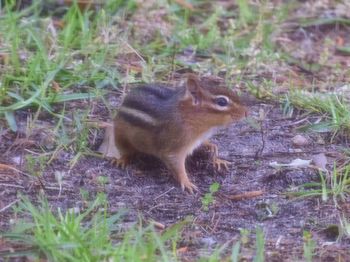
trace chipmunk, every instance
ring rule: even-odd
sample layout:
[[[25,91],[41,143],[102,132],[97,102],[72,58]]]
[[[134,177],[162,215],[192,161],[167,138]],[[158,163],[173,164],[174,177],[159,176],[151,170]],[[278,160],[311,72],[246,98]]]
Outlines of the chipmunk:
[[[125,168],[135,153],[144,153],[152,155],[160,159],[173,174],[183,190],[187,189],[191,193],[199,188],[189,180],[185,167],[185,160],[194,150],[202,144],[208,147],[213,154],[213,163],[219,170],[222,166],[227,170],[229,162],[218,158],[218,150],[216,145],[209,142],[209,138],[214,134],[217,128],[226,126],[231,123],[240,119],[246,115],[247,110],[240,102],[238,96],[228,89],[220,87],[206,89],[202,88],[196,75],[189,74],[185,86],[175,89],[162,85],[151,84],[134,88],[126,96],[114,120],[114,142],[119,151],[120,156],[116,161],[117,166]]]

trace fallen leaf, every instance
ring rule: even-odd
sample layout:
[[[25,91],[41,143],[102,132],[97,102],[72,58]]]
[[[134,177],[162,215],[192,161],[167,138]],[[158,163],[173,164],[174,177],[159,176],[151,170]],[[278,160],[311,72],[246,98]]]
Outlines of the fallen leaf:
[[[188,247],[186,246],[184,247],[182,247],[177,249],[177,253],[186,253],[188,251]]]
[[[52,81],[52,87],[55,92],[58,93],[61,89],[60,85],[55,81]]]
[[[175,0],[175,2],[184,8],[191,10],[192,10],[194,9],[192,4],[187,2],[184,0]]]
[[[7,65],[9,64],[10,58],[10,54],[8,53],[0,53],[0,64]]]
[[[275,168],[287,167],[294,168],[298,168],[309,167],[312,160],[305,160],[301,159],[297,158],[299,159],[294,159],[293,161],[288,164],[278,163],[275,161],[274,161],[270,163],[269,162],[269,166]]]
[[[336,44],[339,48],[340,47],[344,46],[344,42],[345,42],[343,37],[339,36],[337,36],[336,39]]]
[[[164,230],[165,229],[165,225],[159,222],[152,220],[149,222],[152,224],[157,228],[161,230]]]
[[[53,23],[54,27],[61,29],[63,29],[65,25],[64,21],[61,19],[53,19]]]

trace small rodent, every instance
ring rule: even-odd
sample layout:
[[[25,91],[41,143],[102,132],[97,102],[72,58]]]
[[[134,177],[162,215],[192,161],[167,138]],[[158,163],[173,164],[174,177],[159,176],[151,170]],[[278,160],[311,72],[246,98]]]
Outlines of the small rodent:
[[[114,120],[114,134],[115,144],[120,152],[120,158],[115,160],[117,165],[124,168],[135,153],[144,153],[152,155],[160,159],[169,169],[180,184],[182,189],[186,189],[191,193],[198,188],[189,180],[185,167],[186,157],[202,144],[208,146],[213,153],[213,163],[219,170],[223,165],[227,170],[227,161],[219,159],[217,146],[208,141],[209,137],[214,134],[217,128],[225,126],[246,116],[247,110],[240,102],[238,96],[230,90],[222,87],[202,88],[196,75],[188,74],[186,85],[175,89],[162,85],[151,84],[133,88],[126,96]]]

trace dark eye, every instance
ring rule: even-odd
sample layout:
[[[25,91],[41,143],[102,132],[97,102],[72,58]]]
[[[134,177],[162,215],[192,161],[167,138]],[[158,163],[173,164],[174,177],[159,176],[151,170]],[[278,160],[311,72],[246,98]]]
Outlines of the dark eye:
[[[219,97],[215,98],[215,103],[218,105],[223,107],[228,105],[228,98],[224,97]]]

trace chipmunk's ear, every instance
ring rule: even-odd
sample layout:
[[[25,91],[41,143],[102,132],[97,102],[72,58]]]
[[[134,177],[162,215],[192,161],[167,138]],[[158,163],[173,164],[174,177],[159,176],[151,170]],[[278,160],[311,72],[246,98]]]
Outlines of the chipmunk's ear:
[[[188,74],[187,78],[186,89],[186,97],[191,97],[194,105],[197,105],[201,103],[203,92],[202,88],[200,87],[199,80],[197,76],[193,74]]]

